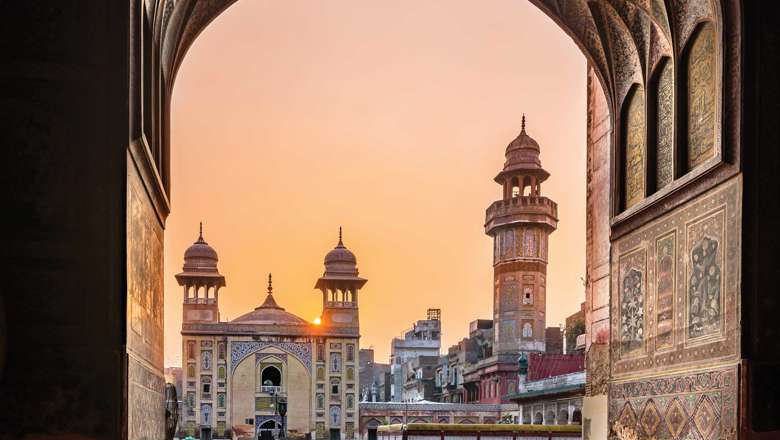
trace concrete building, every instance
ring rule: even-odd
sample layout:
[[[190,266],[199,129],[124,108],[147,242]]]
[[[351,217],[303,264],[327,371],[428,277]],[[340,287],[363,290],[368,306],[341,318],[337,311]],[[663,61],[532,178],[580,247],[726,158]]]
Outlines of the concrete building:
[[[185,251],[183,271],[175,276],[183,289],[182,353],[184,373],[183,386],[184,402],[180,428],[203,439],[228,436],[232,430],[254,431],[254,437],[270,438],[274,429],[283,429],[291,436],[311,435],[318,439],[353,439],[357,421],[360,384],[357,372],[359,343],[358,292],[367,281],[358,275],[356,257],[344,246],[340,235],[338,245],[325,256],[325,273],[316,281],[315,288],[320,290],[323,308],[319,324],[309,322],[281,308],[273,291],[271,275],[263,302],[253,310],[230,321],[221,321],[219,310],[220,289],[225,286],[225,278],[217,269],[217,252],[204,241],[202,230],[198,240]],[[286,415],[276,404],[286,401]]]
[[[558,326],[554,326],[550,327],[546,327],[545,332],[545,353],[554,354],[563,354],[564,345],[563,338],[563,329]]]
[[[434,357],[439,358],[441,347],[441,317],[439,309],[429,309],[426,320],[419,320],[413,324],[413,327],[405,332],[402,338],[394,338],[391,343],[390,366],[392,378],[391,391],[391,400],[400,402],[403,398],[403,392],[406,381],[406,376],[403,370],[406,363],[411,360],[421,356]]]
[[[360,389],[361,402],[381,402],[390,400],[390,386],[391,382],[390,375],[390,365],[388,364],[375,362],[374,351],[372,348],[359,350],[359,367]]]
[[[440,361],[440,356],[418,356],[408,361],[403,365],[402,372],[404,379],[401,401],[406,402],[433,401],[438,391],[436,388],[435,373]]]

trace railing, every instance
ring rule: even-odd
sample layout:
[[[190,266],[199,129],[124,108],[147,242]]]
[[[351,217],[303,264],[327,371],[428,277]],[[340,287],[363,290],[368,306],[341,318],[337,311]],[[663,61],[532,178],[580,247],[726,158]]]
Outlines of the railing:
[[[279,394],[281,391],[281,386],[267,386],[263,385],[265,386],[261,386],[261,390],[259,390],[263,393],[272,394]]]
[[[555,438],[564,438],[579,439],[582,435],[581,426],[577,425],[483,424],[455,424],[411,423],[380,426],[377,430],[377,440],[443,440],[448,437],[459,440],[483,439],[492,440],[547,440]]]
[[[548,198],[543,196],[522,196],[520,197],[514,197],[509,199],[497,201],[490,205],[486,212],[486,218],[490,219],[494,217],[511,213],[514,209],[521,208],[528,208],[539,207],[541,211],[549,211],[553,216],[557,218],[557,204]]]

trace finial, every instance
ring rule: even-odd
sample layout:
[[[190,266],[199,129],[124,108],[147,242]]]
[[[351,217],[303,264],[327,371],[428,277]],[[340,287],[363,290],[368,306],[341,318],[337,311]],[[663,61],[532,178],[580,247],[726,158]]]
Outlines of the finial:
[[[203,224],[202,220],[199,224],[199,236],[198,241],[203,241]]]
[[[267,289],[268,295],[272,295],[273,292],[271,291],[273,290],[272,285],[272,275],[273,274],[269,273],[268,278],[268,287]]]
[[[340,225],[339,230],[339,240],[338,244],[343,246],[342,235],[342,228]]]
[[[521,126],[521,131],[524,132],[525,130],[526,120],[525,115],[523,112]]]

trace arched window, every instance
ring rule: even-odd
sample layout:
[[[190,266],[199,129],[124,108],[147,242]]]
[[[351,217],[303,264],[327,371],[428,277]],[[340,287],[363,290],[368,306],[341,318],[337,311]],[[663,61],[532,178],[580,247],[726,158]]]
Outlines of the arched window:
[[[538,424],[540,425],[544,423],[543,418],[543,416],[541,412],[537,412],[534,416],[534,420],[533,422],[534,424]]]
[[[217,396],[217,407],[220,408],[225,408],[225,402],[226,398],[225,397],[225,393],[219,393]]]
[[[223,380],[227,379],[226,378],[226,370],[225,366],[219,366],[218,369],[218,379]]]
[[[354,362],[354,354],[355,348],[354,344],[347,344],[347,361],[350,362]]]
[[[544,424],[549,425],[554,424],[556,423],[556,419],[555,412],[551,410],[548,410],[545,415],[547,415],[545,419]]]
[[[330,372],[335,373],[341,372],[341,353],[332,352],[330,356]]]
[[[330,411],[330,422],[331,427],[336,427],[341,424],[340,423],[341,410],[339,406],[331,406]]]
[[[533,303],[533,299],[532,288],[530,287],[524,287],[523,299],[522,301],[524,305],[532,305]]]
[[[354,368],[352,367],[347,367],[346,370],[346,379],[349,380],[353,380],[355,379]]]
[[[531,338],[533,335],[532,325],[531,324],[527,322],[523,324],[522,332],[522,336],[525,338]]]
[[[582,423],[582,414],[580,409],[575,409],[572,415],[572,424],[576,424],[578,425]]]
[[[226,350],[225,343],[219,343],[218,346],[218,357],[220,360],[224,360],[226,357]]]
[[[324,403],[325,399],[323,394],[317,394],[316,397],[316,408],[320,410],[324,409]]]
[[[261,384],[264,390],[266,387],[280,387],[282,379],[281,371],[277,367],[273,366],[267,366],[262,370],[261,375]],[[271,388],[267,390],[272,390]]]
[[[559,425],[563,425],[568,424],[568,411],[565,409],[560,409],[559,412],[557,421]]]
[[[201,410],[201,424],[204,425],[210,425],[211,423],[211,406],[209,405],[202,405]]]
[[[195,365],[193,364],[188,364],[187,367],[187,377],[194,378],[195,376]]]
[[[347,409],[353,409],[354,407],[354,395],[352,394],[348,394],[347,397],[346,401],[347,403]]]
[[[210,370],[211,368],[211,351],[202,351],[201,354],[201,369],[204,370]]]

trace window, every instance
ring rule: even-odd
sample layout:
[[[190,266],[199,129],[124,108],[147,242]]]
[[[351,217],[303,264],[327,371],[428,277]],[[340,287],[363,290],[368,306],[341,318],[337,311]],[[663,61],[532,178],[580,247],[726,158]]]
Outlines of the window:
[[[331,427],[335,427],[339,425],[340,425],[340,420],[341,410],[339,406],[332,406],[330,409],[330,421]]]
[[[206,425],[210,425],[211,423],[211,418],[210,420],[211,413],[211,409],[210,405],[203,405],[201,411],[201,424]]]
[[[317,346],[317,360],[323,362],[325,361],[325,347],[323,343],[318,343]]]
[[[522,336],[525,338],[529,338],[533,336],[532,327],[530,323],[524,323],[523,326],[522,332]]]
[[[226,357],[226,350],[225,343],[219,343],[218,348],[218,357],[220,360],[224,360]]]
[[[325,371],[324,367],[318,365],[316,374],[317,380],[325,380]]]
[[[217,407],[220,408],[225,408],[225,393],[219,393],[217,396]]]
[[[350,362],[354,362],[354,354],[355,346],[352,344],[347,344],[347,361]]]
[[[221,380],[225,380],[226,378],[226,370],[225,366],[220,366],[218,369],[218,378]]]
[[[281,386],[281,382],[282,378],[281,372],[278,367],[272,366],[267,366],[262,370],[261,375],[261,383],[264,392],[276,391],[274,388]]]
[[[354,372],[354,368],[352,367],[347,367],[346,370],[346,379],[349,380],[354,380],[355,377]]]
[[[204,370],[210,370],[211,368],[211,351],[202,351],[201,354],[201,369]]]
[[[354,407],[354,395],[352,394],[348,394],[346,400],[348,409],[353,409]]]
[[[187,369],[187,377],[191,377],[191,378],[195,377],[195,365],[193,364],[188,364]]]
[[[524,288],[523,299],[523,304],[525,305],[529,305],[533,304],[533,300],[532,289],[531,287],[526,287]]]
[[[254,425],[254,419],[252,418],[246,418],[245,420],[245,424],[252,425]]]
[[[331,366],[330,370],[332,373],[336,373],[341,372],[341,353],[333,352],[332,352],[330,356],[330,366]]]
[[[211,391],[211,384],[209,383],[203,383],[202,386],[202,390],[203,394],[209,394]]]
[[[324,408],[324,395],[322,394],[317,394],[316,397],[316,409],[321,410],[325,409]]]
[[[340,381],[337,379],[332,379],[331,382],[331,393],[332,395],[336,395],[340,394]]]

